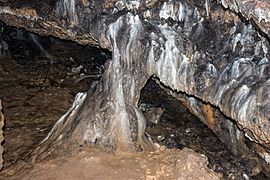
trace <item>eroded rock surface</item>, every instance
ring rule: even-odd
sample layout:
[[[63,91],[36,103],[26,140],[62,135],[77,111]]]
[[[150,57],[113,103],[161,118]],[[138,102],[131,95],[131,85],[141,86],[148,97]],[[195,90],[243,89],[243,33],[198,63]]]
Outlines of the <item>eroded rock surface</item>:
[[[218,0],[225,8],[229,8],[236,12],[240,14],[246,18],[246,20],[250,20],[254,22],[260,29],[261,30],[269,37],[270,33],[269,29],[270,25],[270,15],[269,11],[270,5],[268,0],[260,0],[256,1],[246,0]]]

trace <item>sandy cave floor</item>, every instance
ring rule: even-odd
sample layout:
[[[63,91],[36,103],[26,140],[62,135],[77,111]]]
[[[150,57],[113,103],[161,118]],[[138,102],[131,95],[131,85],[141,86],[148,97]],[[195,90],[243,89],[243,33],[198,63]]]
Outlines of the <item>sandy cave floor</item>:
[[[181,179],[185,180],[188,179],[192,180],[196,179],[201,180],[211,180],[220,179],[222,175],[214,172],[207,167],[207,158],[203,155],[196,153],[190,149],[176,150],[178,149],[168,149],[163,146],[158,151],[145,153],[138,153],[134,154],[130,153],[125,153],[111,154],[95,149],[86,148],[71,156],[60,157],[56,159],[40,162],[42,163],[35,164],[34,168],[26,171],[9,179],[14,179],[28,180],[32,179],[43,180],[96,180],[122,179],[124,180],[131,179],[144,179],[149,180],[164,179]]]

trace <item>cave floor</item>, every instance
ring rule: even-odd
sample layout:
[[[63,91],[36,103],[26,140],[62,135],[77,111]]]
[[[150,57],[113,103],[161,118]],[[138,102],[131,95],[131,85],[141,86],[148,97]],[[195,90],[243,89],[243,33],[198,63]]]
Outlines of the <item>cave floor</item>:
[[[197,153],[190,149],[176,150],[178,149],[168,149],[163,146],[158,151],[141,153],[122,153],[112,154],[96,149],[85,148],[69,156],[64,156],[38,163],[32,168],[8,178],[8,179],[35,180],[35,179],[42,180],[99,180],[106,180],[113,179],[117,180],[138,179],[154,180],[161,179],[180,179],[187,180],[185,179],[211,180],[220,179],[222,175],[214,172],[207,167],[207,157]]]
[[[99,78],[81,78],[95,73],[98,67],[93,68],[93,64],[83,60],[88,58],[92,54],[99,54],[90,50],[88,55],[82,52],[86,52],[84,48],[67,44],[57,40],[44,52],[39,54],[32,59],[21,57],[11,58],[4,57],[0,58],[0,97],[4,105],[5,124],[4,133],[5,139],[4,146],[6,150],[4,156],[5,162],[3,170],[0,174],[0,178],[9,179],[148,179],[213,179],[221,177],[220,173],[227,177],[239,177],[244,178],[243,173],[249,174],[244,167],[245,162],[241,162],[241,157],[234,157],[205,125],[199,122],[196,118],[180,105],[178,101],[158,90],[156,94],[149,95],[145,93],[147,103],[152,103],[165,109],[159,125],[149,124],[147,130],[155,142],[161,145],[159,151],[132,154],[124,153],[110,154],[99,150],[84,148],[75,154],[61,155],[55,159],[48,159],[21,170],[15,169],[20,164],[27,164],[30,158],[29,154],[48,133],[54,124],[70,107],[77,92],[86,91],[91,83]],[[76,55],[82,55],[85,57],[73,57]],[[162,141],[158,140],[160,136],[164,137]],[[155,100],[150,98],[155,96]]]

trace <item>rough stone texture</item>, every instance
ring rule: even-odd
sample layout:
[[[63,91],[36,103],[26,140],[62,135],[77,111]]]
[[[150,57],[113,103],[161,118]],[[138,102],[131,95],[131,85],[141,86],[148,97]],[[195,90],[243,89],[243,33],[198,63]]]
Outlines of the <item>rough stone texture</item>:
[[[4,125],[4,115],[2,113],[2,108],[1,99],[0,101],[0,170],[1,170],[3,166],[3,162],[4,162],[2,157],[4,150],[2,146],[2,142],[4,141],[4,137],[2,129]]]
[[[261,30],[269,36],[270,34],[270,14],[269,10],[270,6],[270,1],[268,0],[260,0],[256,1],[250,0],[218,0],[225,8],[229,8],[236,12],[241,14],[248,20],[250,20],[256,23]]]
[[[252,19],[258,27],[251,23],[243,21],[237,14],[223,8],[214,1],[189,1],[185,2],[173,0],[165,1],[118,1],[114,0],[92,1],[59,0],[46,7],[44,12],[33,2],[22,5],[16,1],[9,1],[1,3],[0,11],[1,15],[0,19],[11,25],[21,26],[38,33],[56,36],[76,41],[83,44],[97,45],[109,49],[113,52],[113,60],[107,63],[107,69],[99,83],[86,94],[79,94],[73,106],[67,114],[59,120],[55,127],[43,142],[40,152],[48,151],[48,146],[61,144],[63,140],[70,139],[81,144],[100,144],[118,148],[138,142],[141,147],[149,142],[143,135],[145,120],[137,105],[139,97],[139,92],[149,77],[156,76],[162,84],[178,92],[185,92],[188,96],[184,100],[189,108],[211,127],[215,132],[220,131],[227,144],[231,144],[232,150],[237,152],[245,148],[244,137],[248,138],[251,142],[252,149],[269,164],[270,133],[269,114],[270,95],[269,62],[269,45],[267,33],[268,22],[267,1],[222,1],[223,6],[227,7],[247,18]],[[216,123],[215,114],[212,107],[218,108],[226,117],[220,123]],[[228,123],[228,119],[234,120],[236,124]],[[211,104],[213,106],[201,104],[201,101]],[[222,131],[221,123],[227,131]],[[252,3],[256,5],[253,10]]]

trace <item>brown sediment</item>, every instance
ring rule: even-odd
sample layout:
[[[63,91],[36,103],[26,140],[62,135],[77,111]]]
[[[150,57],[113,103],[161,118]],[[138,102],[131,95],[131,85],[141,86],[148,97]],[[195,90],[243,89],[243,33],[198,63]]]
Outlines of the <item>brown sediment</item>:
[[[215,110],[210,104],[204,104],[202,108],[206,116],[207,125],[212,129],[215,129],[217,124],[218,119],[216,118],[214,114]]]

